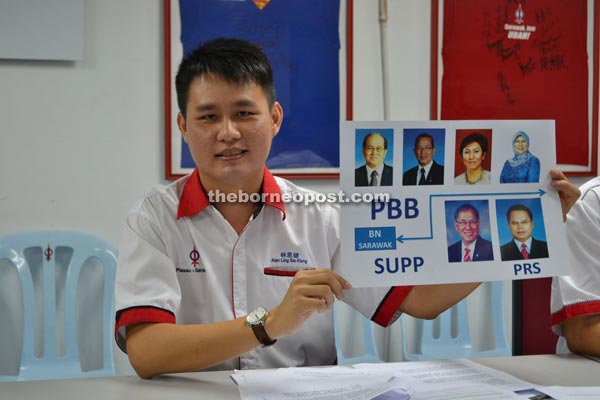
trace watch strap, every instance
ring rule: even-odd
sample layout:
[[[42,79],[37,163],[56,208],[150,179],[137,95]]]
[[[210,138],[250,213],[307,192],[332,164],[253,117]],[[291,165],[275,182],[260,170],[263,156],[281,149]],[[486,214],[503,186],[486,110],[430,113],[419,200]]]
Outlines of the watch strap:
[[[262,324],[251,325],[251,327],[256,337],[263,347],[272,345],[278,340],[276,339],[271,339],[268,335],[265,329],[264,324],[260,323]]]

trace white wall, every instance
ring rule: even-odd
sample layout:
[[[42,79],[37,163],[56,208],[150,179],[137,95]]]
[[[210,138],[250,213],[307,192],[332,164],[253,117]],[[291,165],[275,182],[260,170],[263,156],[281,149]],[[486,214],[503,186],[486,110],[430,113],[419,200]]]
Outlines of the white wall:
[[[0,61],[0,235],[18,231],[42,229],[76,229],[99,235],[117,247],[125,215],[132,203],[157,183],[164,182],[164,156],[162,0],[86,0],[85,5],[85,54],[82,62]],[[388,0],[390,20],[388,26],[389,60],[394,72],[391,78],[391,119],[420,120],[429,118],[429,74],[430,2],[419,0]],[[377,0],[355,0],[355,54],[354,115],[356,120],[378,120],[383,119]],[[305,180],[299,183],[321,191],[337,191],[337,181]],[[128,372],[127,362],[119,355],[119,369]],[[391,345],[392,359],[397,359],[396,345]],[[572,179],[579,184],[586,179]]]
[[[85,52],[83,62],[14,61],[0,60],[0,127],[1,131],[0,154],[0,234],[21,230],[65,228],[82,230],[100,235],[116,246],[127,210],[138,197],[161,180],[163,173],[162,6],[160,1],[108,1],[86,1],[85,6]]]

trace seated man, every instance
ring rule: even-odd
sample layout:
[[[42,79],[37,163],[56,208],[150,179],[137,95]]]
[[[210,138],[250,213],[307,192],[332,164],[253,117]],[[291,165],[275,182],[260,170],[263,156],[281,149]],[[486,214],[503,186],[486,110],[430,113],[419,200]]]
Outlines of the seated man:
[[[570,275],[553,278],[551,299],[552,327],[553,331],[560,336],[557,346],[557,353],[576,352],[600,357],[600,246],[599,242],[600,232],[600,178],[596,177],[581,186],[581,197],[567,214],[567,243],[571,253]]]
[[[281,127],[284,111],[276,99],[271,67],[263,51],[256,45],[238,39],[214,39],[185,55],[177,71],[178,126],[190,149],[196,168],[191,174],[150,192],[134,205],[127,216],[120,247],[115,296],[116,319],[115,334],[117,344],[125,352],[138,375],[146,379],[162,373],[188,372],[206,369],[269,368],[335,364],[336,356],[331,309],[335,299],[343,300],[381,325],[390,325],[404,312],[419,318],[433,318],[462,299],[477,287],[478,282],[408,287],[353,288],[340,274],[340,205],[325,203],[283,203],[283,194],[311,192],[270,173],[265,164],[273,139]],[[283,252],[315,269],[298,271],[294,277],[266,275],[264,267],[274,267]],[[241,193],[265,199],[257,202],[221,200],[219,194]]]
[[[115,293],[116,322],[115,333],[117,344],[126,353],[139,376],[146,378],[165,373],[196,371],[206,369],[241,369],[331,365],[336,361],[332,306],[335,299],[343,300],[375,322],[385,326],[394,322],[403,311],[419,318],[433,318],[462,299],[477,287],[479,283],[464,283],[407,287],[354,288],[338,274],[340,267],[340,211],[339,204],[284,202],[285,194],[315,194],[270,173],[265,165],[272,142],[283,122],[283,108],[277,100],[271,67],[262,49],[252,43],[235,39],[215,39],[188,53],[180,64],[176,78],[178,106],[177,124],[197,166],[192,173],[166,186],[159,186],[134,205],[128,214],[121,241]],[[301,266],[315,269],[298,271],[294,277],[266,275],[264,267],[277,268],[282,254],[289,254]],[[237,197],[240,192],[261,201],[245,201]],[[383,154],[383,144],[377,144],[374,153]]]
[[[529,208],[522,204],[514,204],[507,210],[507,220],[513,239],[509,242],[501,246],[501,261],[516,260],[546,258],[548,257],[548,251],[547,242],[533,238],[532,234],[534,226],[533,214]]]

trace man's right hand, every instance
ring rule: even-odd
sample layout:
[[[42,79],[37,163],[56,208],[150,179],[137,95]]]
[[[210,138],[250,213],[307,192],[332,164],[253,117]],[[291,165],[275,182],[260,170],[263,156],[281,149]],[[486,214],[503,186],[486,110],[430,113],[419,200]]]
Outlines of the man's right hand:
[[[322,313],[333,306],[334,299],[343,300],[344,296],[343,291],[352,288],[351,284],[341,276],[328,269],[319,269],[317,270],[302,270],[296,273],[284,298],[281,303],[270,311],[266,321],[265,328],[271,338],[277,338],[297,332],[303,325],[305,320],[309,318],[314,312]]]

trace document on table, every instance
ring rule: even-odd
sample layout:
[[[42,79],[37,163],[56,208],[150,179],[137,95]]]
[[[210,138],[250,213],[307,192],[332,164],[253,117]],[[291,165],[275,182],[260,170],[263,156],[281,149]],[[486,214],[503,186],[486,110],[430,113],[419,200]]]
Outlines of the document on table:
[[[366,369],[355,369],[348,367],[332,367],[330,368],[283,368],[275,370],[260,370],[242,371],[236,370],[231,376],[236,383],[242,399],[247,400],[287,400],[291,399],[300,400],[310,400],[314,399],[325,400],[352,400],[373,399],[383,393],[393,392],[393,399],[404,400],[410,399],[412,391],[408,382],[399,377],[394,376],[394,372],[379,371],[370,371]]]
[[[443,360],[411,362],[369,364],[358,364],[354,365],[354,369],[360,369],[377,370],[396,373],[409,378],[415,384],[422,386],[428,386],[434,384],[444,384],[461,382],[483,384],[511,390],[511,391],[535,387],[532,383],[527,382],[517,378],[509,374],[483,365],[467,359],[453,359],[451,360]]]
[[[535,385],[501,371],[496,370],[466,359],[442,360],[430,361],[372,364],[358,364],[353,367],[357,369],[363,369],[384,371],[388,373],[392,372],[398,376],[403,376],[410,382],[414,392],[411,399],[416,400],[434,399],[438,400],[464,398],[475,399],[522,399],[526,398],[514,392],[517,390],[531,388]]]
[[[307,368],[285,368],[274,370],[235,371],[232,378],[237,384],[242,399],[252,400],[257,399],[268,400],[311,399],[327,400],[366,399],[386,400],[391,399],[453,399],[467,397],[471,400],[484,399],[525,399],[513,390],[534,387],[531,383],[523,381],[503,372],[492,369],[468,360],[441,360],[435,361],[375,364],[358,364],[353,367]]]

